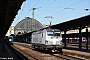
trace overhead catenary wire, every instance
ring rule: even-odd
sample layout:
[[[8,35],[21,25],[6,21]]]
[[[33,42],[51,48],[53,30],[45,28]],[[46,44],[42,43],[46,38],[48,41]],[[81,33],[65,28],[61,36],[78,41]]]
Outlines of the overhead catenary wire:
[[[45,12],[56,0],[55,0],[53,1],[52,1],[50,5],[47,7],[46,8],[43,12],[42,11],[38,17],[42,15],[41,14]]]
[[[20,16],[17,17],[18,21],[19,20],[21,15],[22,15],[23,12],[26,5],[26,2],[24,6],[22,10],[21,8],[21,11]],[[33,7],[37,5],[38,4],[40,0],[38,0],[34,5]],[[25,16],[29,13],[32,9],[29,9],[29,10]]]
[[[34,4],[35,5],[31,8],[29,10],[25,16],[29,13],[32,9],[34,7],[38,4],[40,0],[39,0]]]
[[[70,8],[70,7],[75,5],[85,0],[81,0],[77,2],[67,7],[66,7],[59,11],[54,14],[50,15],[52,16],[56,15],[62,11],[68,8],[69,10]],[[38,18],[39,17],[49,8],[51,8],[49,7],[57,0],[55,0],[51,2],[51,5],[50,3],[48,7],[46,7],[46,8],[42,13],[38,14]],[[33,7],[34,7],[41,1],[39,0],[33,5],[34,6],[30,9],[28,10],[25,16],[31,11]],[[24,10],[24,6],[22,10],[21,9],[21,14],[19,15],[23,15],[22,14]],[[21,16],[18,16],[18,20],[19,19]]]
[[[67,8],[68,8],[77,4],[85,0],[81,0],[77,2],[65,8]],[[63,9],[59,11],[52,15],[53,16],[59,13],[64,10],[66,9],[64,8]]]
[[[59,11],[52,15],[50,16],[53,16],[59,13],[64,10],[68,9],[75,10],[75,8],[69,8],[83,1],[85,0],[81,0],[77,2],[66,7],[61,7],[59,8],[63,8],[63,9]],[[40,13],[38,17],[40,17],[42,13],[43,13],[51,6],[54,1],[57,1],[55,0],[44,10],[41,14]]]
[[[85,0],[81,0],[81,1],[75,3],[65,8],[64,8],[61,10],[50,16],[53,16],[59,13],[67,8],[68,8],[77,4]],[[42,13],[43,13],[53,4],[56,0],[55,0],[52,2],[51,3],[47,8],[46,6],[46,9],[41,13],[40,14],[38,17],[41,16]],[[28,13],[32,10],[32,8],[38,4],[40,0],[38,0],[33,6],[30,10],[29,8],[29,10],[26,14],[25,16],[29,14]],[[23,8],[21,12],[21,15],[24,10]],[[18,17],[18,19],[19,19],[19,18]]]
[[[23,12],[26,5],[26,1],[24,4],[24,7],[22,7],[20,15],[17,16],[17,20],[19,20]],[[38,0],[33,6],[33,7],[37,5],[38,4],[40,0]],[[26,18],[26,16],[31,10],[30,8],[29,10],[25,16]]]

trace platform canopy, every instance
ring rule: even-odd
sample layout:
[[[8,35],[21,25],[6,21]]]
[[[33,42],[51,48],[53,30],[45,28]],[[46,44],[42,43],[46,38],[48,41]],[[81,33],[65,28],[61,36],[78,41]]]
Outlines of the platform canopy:
[[[14,20],[15,16],[16,16],[18,11],[20,8],[22,4],[25,0],[0,0],[0,38],[4,37],[8,30]]]
[[[82,28],[89,27],[90,25],[90,15],[86,15],[88,16],[84,16],[76,19],[71,20],[61,23],[51,26],[51,28],[58,29],[60,29],[62,31],[67,30],[65,31],[72,30]]]

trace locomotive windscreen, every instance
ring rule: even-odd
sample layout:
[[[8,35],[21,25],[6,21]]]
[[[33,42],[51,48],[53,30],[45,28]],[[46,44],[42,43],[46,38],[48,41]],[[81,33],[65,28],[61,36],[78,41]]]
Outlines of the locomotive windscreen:
[[[56,29],[51,29],[47,30],[48,37],[49,36],[60,36],[60,30]]]
[[[48,36],[60,36],[60,32],[47,32]]]
[[[58,29],[47,29],[47,32],[54,32],[52,31],[56,32],[60,32],[60,30]]]

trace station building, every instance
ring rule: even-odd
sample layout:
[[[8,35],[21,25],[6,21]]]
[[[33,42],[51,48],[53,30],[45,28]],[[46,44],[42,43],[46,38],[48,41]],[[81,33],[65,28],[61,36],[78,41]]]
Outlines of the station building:
[[[19,34],[23,34],[28,33],[32,31],[35,31],[44,27],[38,20],[28,17],[26,17],[23,19],[14,26],[14,25],[10,27],[6,35],[7,36],[11,35],[12,34],[16,35]]]

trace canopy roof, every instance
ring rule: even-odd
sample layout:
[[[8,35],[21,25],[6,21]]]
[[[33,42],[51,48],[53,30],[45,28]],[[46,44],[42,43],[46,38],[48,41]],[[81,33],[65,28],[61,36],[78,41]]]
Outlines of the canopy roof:
[[[82,17],[68,21],[58,24],[51,26],[51,28],[54,28],[62,30],[60,31],[69,30],[73,30],[71,29],[75,30],[74,29],[84,28],[90,26],[90,15],[88,15],[83,17]]]
[[[25,0],[0,0],[0,36],[1,38],[4,37],[8,30],[14,20],[15,16],[16,16],[18,11],[20,8],[22,4]]]

